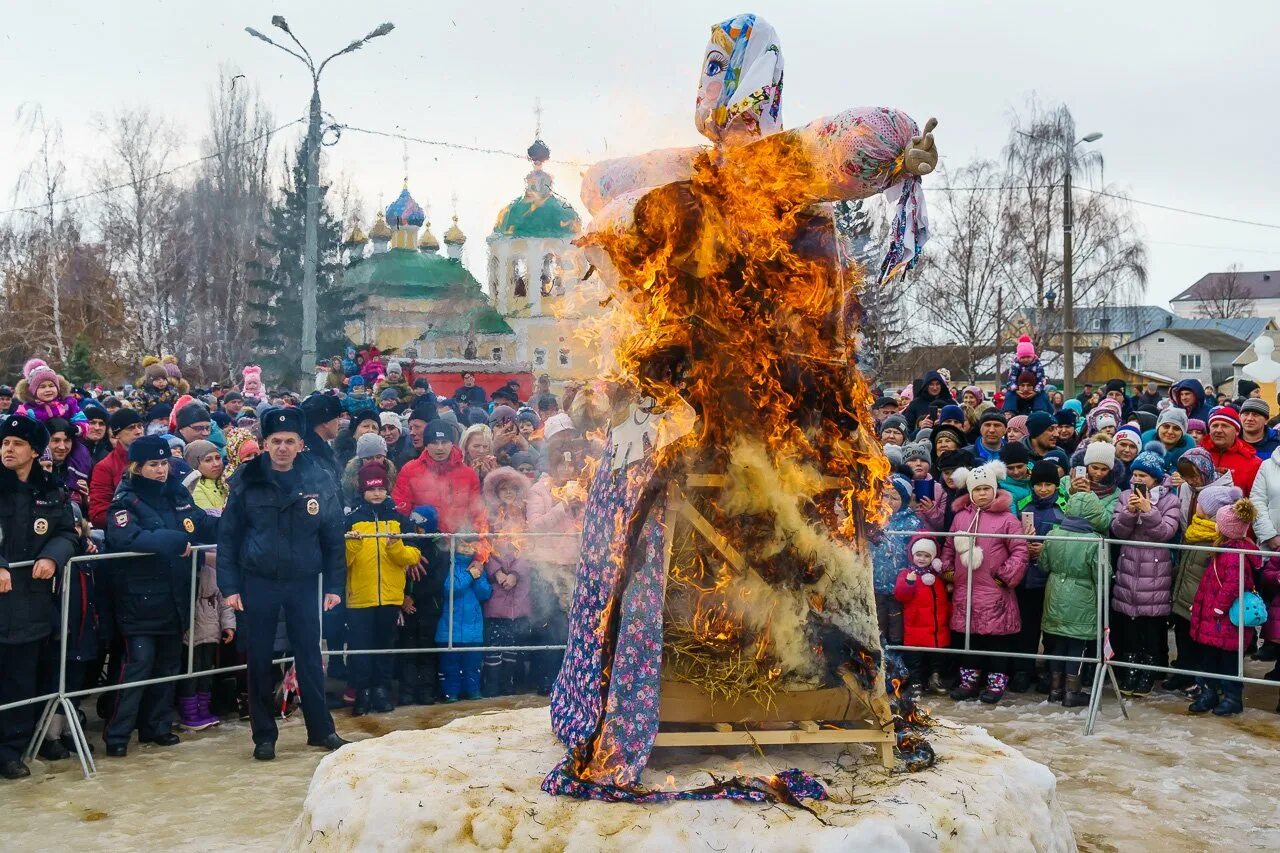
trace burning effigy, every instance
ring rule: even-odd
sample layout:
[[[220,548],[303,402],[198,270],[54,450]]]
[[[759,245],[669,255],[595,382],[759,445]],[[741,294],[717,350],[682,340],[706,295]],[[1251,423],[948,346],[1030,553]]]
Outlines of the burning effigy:
[[[843,686],[871,707],[871,717],[897,729],[896,743],[909,768],[930,765],[933,754],[916,729],[925,719],[897,689],[902,679],[885,675],[865,537],[882,522],[881,497],[890,468],[874,436],[868,387],[856,367],[859,289],[864,271],[841,253],[829,203],[885,193],[894,210],[890,243],[880,269],[864,273],[889,281],[913,266],[928,235],[921,180],[938,162],[930,123],[923,129],[897,109],[857,108],[784,132],[780,117],[784,62],[775,31],[759,16],[741,15],[712,26],[696,102],[695,124],[712,146],[659,151],[596,165],[584,177],[583,198],[594,218],[580,244],[610,284],[614,414],[607,447],[590,480],[565,661],[552,694],[552,725],[569,754],[544,780],[544,791],[587,798],[640,802],[701,798],[793,801],[824,796],[820,782],[802,772],[720,780],[696,791],[647,789],[640,778],[657,736],[664,691],[680,684],[711,700],[767,707],[796,692]]]

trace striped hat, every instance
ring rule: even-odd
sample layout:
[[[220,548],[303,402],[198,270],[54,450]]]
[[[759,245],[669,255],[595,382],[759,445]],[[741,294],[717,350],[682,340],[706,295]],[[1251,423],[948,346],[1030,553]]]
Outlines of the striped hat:
[[[1229,424],[1235,428],[1238,433],[1242,430],[1242,425],[1239,414],[1232,406],[1222,406],[1216,408],[1211,411],[1208,422],[1211,426],[1214,422],[1224,422]]]

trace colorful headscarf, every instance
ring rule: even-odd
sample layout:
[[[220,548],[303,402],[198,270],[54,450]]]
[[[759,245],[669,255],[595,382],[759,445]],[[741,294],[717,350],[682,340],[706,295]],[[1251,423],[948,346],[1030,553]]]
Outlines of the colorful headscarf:
[[[695,108],[695,125],[700,133],[717,144],[725,141],[729,130],[752,137],[768,136],[782,129],[780,110],[784,64],[777,34],[772,26],[754,14],[743,14],[713,25],[706,50]]]

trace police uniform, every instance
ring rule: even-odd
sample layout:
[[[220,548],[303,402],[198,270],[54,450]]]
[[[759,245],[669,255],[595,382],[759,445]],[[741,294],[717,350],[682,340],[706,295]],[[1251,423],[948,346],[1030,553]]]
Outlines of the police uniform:
[[[124,664],[118,684],[176,675],[182,670],[182,636],[189,623],[191,560],[181,556],[189,545],[212,543],[217,539],[218,520],[195,505],[188,490],[174,487],[175,477],[160,482],[134,474],[123,479],[108,510],[106,541],[110,552],[145,552],[152,556],[125,559],[114,570],[113,598],[116,620],[125,640]],[[171,682],[115,692],[102,735],[110,753],[122,754],[136,724],[141,742],[174,743],[171,731],[175,684]],[[172,459],[167,441],[157,435],[137,438],[128,449],[131,463]]]
[[[0,595],[0,705],[36,696],[38,650],[52,633],[55,581],[79,547],[79,538],[64,488],[36,462],[24,483],[13,471],[0,466],[0,566],[8,570],[13,589]],[[16,769],[34,728],[36,706],[31,705],[0,712],[0,765]],[[38,454],[44,450],[49,440],[44,426],[27,416],[8,415],[0,424],[0,438],[15,437],[27,441]],[[56,564],[58,572],[52,579],[34,579],[32,565],[11,568],[12,564],[49,558]],[[27,775],[23,764],[21,775]]]
[[[320,605],[317,576],[323,574],[324,593],[341,595],[345,587],[345,523],[337,486],[329,473],[306,453],[301,453],[289,472],[274,472],[268,453],[240,466],[232,478],[230,492],[220,525],[217,570],[219,587],[224,596],[241,595],[244,617],[237,621],[248,648],[249,703],[254,744],[273,744],[277,737],[272,654],[278,620],[282,608],[296,668],[309,743],[319,745],[336,732],[326,705],[320,649]],[[264,440],[276,431],[305,435],[304,417],[298,408],[271,409],[262,416]]]

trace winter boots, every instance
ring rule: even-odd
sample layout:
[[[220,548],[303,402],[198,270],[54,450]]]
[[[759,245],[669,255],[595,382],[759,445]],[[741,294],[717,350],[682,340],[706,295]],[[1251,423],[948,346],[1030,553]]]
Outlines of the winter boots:
[[[1195,680],[1200,689],[1196,698],[1188,707],[1189,713],[1200,714],[1213,710],[1219,705],[1219,696],[1215,685],[1210,684],[1203,679],[1197,678]]]
[[[1241,682],[1223,682],[1222,696],[1217,706],[1213,709],[1212,714],[1219,716],[1229,716],[1241,713],[1244,709],[1242,700],[1243,686]]]
[[[387,713],[395,710],[395,705],[392,703],[388,689],[384,687],[376,687],[371,690],[370,701],[372,711],[376,713]]]
[[[950,699],[957,701],[971,700],[977,697],[979,693],[978,681],[981,674],[977,669],[961,668],[960,673],[960,683],[950,691]]]
[[[200,705],[200,693],[195,695],[180,697],[178,701],[181,727],[187,731],[200,731],[220,723],[220,719],[211,716],[208,712],[208,694],[203,694],[206,703],[202,712]]]
[[[1065,677],[1064,673],[1058,672],[1053,672],[1050,676],[1050,688],[1048,692],[1048,701],[1052,703],[1062,702],[1064,696],[1064,685]]]
[[[1064,707],[1071,708],[1088,706],[1090,699],[1089,694],[1081,689],[1081,677],[1079,673],[1065,675],[1065,689],[1062,701]]]
[[[982,691],[979,698],[982,703],[994,705],[1002,700],[1008,686],[1008,677],[1002,673],[988,673],[986,683],[986,689]]]
[[[372,705],[372,691],[369,689],[363,689],[356,692],[354,701],[351,712],[351,716],[358,717],[366,715],[370,712]]]
[[[220,717],[212,713],[210,709],[212,698],[211,692],[197,692],[196,695],[198,715],[211,726],[219,725],[222,721]]]
[[[1136,696],[1146,696],[1150,694],[1154,686],[1158,674],[1153,670],[1133,670],[1134,676],[1130,684],[1129,694]],[[1154,656],[1144,654],[1137,656],[1136,662],[1148,666],[1154,666],[1156,662]]]
[[[1008,690],[1017,693],[1026,693],[1030,691],[1033,685],[1034,671],[1022,669],[1014,673],[1009,680]]]
[[[937,672],[932,672],[929,677],[927,684],[927,688],[930,693],[941,696],[946,695],[948,691],[943,682],[941,674]]]

